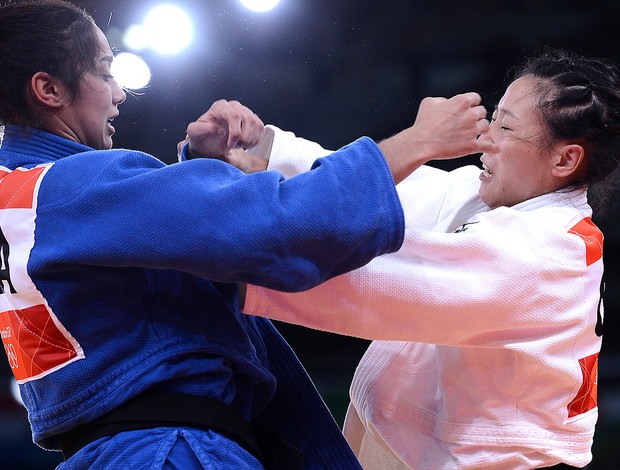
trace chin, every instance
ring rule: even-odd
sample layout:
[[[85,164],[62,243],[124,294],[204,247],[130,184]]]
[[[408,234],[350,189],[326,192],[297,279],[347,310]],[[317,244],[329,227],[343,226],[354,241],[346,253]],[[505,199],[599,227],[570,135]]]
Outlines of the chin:
[[[483,203],[489,207],[490,209],[494,209],[498,205],[494,205],[491,200],[490,198],[485,195],[483,190],[481,189],[479,192],[479,196]]]

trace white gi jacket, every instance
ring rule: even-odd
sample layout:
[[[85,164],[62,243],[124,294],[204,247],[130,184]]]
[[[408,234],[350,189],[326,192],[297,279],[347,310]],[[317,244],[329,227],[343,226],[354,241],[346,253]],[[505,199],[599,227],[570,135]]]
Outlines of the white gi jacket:
[[[374,340],[358,366],[351,387],[351,403],[345,423],[345,435],[365,469],[381,470],[406,469],[528,469],[550,466],[562,462],[581,468],[591,460],[591,448],[598,412],[596,404],[597,370],[601,339],[594,328],[602,326],[602,234],[592,223],[585,190],[562,191],[537,197],[510,208],[502,207],[490,211],[478,198],[479,169],[466,166],[450,173],[424,166],[397,186],[406,217],[406,239],[399,252],[379,257],[357,271],[343,275],[306,292],[290,294],[249,285],[244,312],[333,332]],[[289,176],[306,169],[314,157],[328,152],[314,144],[271,127],[274,138],[269,165]]]

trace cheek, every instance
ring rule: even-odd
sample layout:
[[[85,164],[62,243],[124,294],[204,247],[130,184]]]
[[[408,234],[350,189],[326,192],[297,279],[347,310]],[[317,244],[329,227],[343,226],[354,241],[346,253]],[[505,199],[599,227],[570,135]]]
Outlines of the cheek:
[[[103,91],[98,95],[97,100],[97,108],[102,111],[104,110],[106,111],[108,110],[110,106],[112,101],[111,94],[108,89],[107,91]]]

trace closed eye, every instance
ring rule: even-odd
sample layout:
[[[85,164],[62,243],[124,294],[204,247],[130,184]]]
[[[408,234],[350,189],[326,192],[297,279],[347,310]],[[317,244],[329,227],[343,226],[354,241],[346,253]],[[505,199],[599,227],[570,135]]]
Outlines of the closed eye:
[[[490,118],[490,122],[491,124],[497,121],[497,118],[493,116]],[[499,127],[501,128],[499,129],[504,130],[511,130],[511,129],[503,125]]]

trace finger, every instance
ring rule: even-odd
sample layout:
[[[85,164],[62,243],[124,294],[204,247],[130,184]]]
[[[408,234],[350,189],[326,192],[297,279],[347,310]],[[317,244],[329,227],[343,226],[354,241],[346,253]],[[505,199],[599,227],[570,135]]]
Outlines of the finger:
[[[227,145],[230,149],[234,148],[238,148],[243,140],[243,120],[238,115],[233,118],[227,121],[228,129],[228,134]]]
[[[229,144],[230,148],[250,148],[257,144],[262,139],[264,132],[264,124],[260,118],[248,108],[239,104],[239,117],[240,115],[239,127],[234,127],[230,129]]]
[[[496,144],[490,141],[486,140],[478,140],[476,145],[477,149],[472,153],[498,153],[499,151],[499,146]]]
[[[466,106],[471,107],[475,107],[479,106],[482,101],[481,97],[478,93],[474,92],[469,92],[457,95],[452,99],[457,99],[463,102]]]
[[[228,109],[232,108],[232,102],[228,101],[224,99],[219,99],[214,102],[209,109],[206,114],[211,113],[220,116],[225,115]]]
[[[488,113],[485,107],[481,105],[480,105],[473,107],[474,112],[475,112],[478,119],[479,120],[487,120],[488,116]]]
[[[227,122],[229,134],[227,144],[229,148],[236,148],[243,147],[248,134],[252,128],[251,124],[254,118],[254,114],[251,110],[240,103],[240,102],[234,100],[229,102],[228,103],[228,108],[225,115],[222,119]]]
[[[484,133],[488,131],[490,124],[489,120],[485,118],[483,119],[479,119],[476,123],[476,127],[477,135],[483,134]]]
[[[245,123],[242,130],[243,132],[242,139],[243,137],[243,144],[244,148],[249,148],[253,147],[259,143],[262,139],[264,134],[264,123],[255,114],[249,121]]]
[[[213,103],[207,112],[202,115],[197,121],[199,123],[210,123],[216,127],[220,127],[224,130],[216,133],[219,137],[228,133],[226,144],[230,147],[235,147],[237,142],[241,137],[241,130],[244,112],[244,107],[237,101],[228,101],[221,99]]]
[[[189,124],[187,128],[187,135],[190,140],[199,140],[219,135],[220,136],[225,135],[226,129],[216,123],[212,121],[200,121],[195,121]]]

